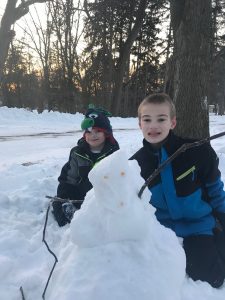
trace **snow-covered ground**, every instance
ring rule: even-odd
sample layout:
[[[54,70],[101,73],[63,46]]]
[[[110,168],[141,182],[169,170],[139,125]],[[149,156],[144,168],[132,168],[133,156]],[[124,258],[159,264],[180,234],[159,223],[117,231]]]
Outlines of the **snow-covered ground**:
[[[45,300],[116,300],[149,300],[225,300],[225,286],[219,289],[213,289],[206,283],[193,281],[185,277],[185,258],[180,242],[172,232],[158,224],[154,216],[154,210],[147,204],[149,196],[146,190],[141,201],[136,196],[143,182],[139,175],[139,169],[135,162],[128,162],[127,158],[141,146],[142,138],[136,118],[111,118],[114,134],[120,145],[121,151],[115,153],[97,165],[90,174],[94,188],[87,196],[81,210],[75,213],[74,221],[69,225],[59,229],[50,212],[46,234],[46,241],[59,259],[45,295]],[[42,241],[44,223],[49,200],[45,195],[56,195],[57,179],[63,164],[67,161],[70,150],[81,136],[80,125],[83,116],[79,114],[73,115],[54,112],[40,114],[21,109],[0,107],[0,254],[0,299],[9,300],[22,299],[21,286],[26,300],[41,299],[54,259]],[[225,137],[213,140],[212,144],[220,159],[220,169],[225,180]],[[225,116],[210,115],[210,130],[213,135],[225,130]]]

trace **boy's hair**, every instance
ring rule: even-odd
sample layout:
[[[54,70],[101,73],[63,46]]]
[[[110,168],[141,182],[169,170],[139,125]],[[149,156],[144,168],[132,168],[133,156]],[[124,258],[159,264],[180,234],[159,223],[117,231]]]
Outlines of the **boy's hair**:
[[[144,105],[149,104],[159,104],[168,103],[170,108],[170,114],[171,118],[175,117],[176,115],[176,109],[174,104],[170,96],[165,93],[157,93],[149,95],[145,98],[144,99],[140,104],[138,108],[138,117],[140,120],[141,116],[141,110]]]

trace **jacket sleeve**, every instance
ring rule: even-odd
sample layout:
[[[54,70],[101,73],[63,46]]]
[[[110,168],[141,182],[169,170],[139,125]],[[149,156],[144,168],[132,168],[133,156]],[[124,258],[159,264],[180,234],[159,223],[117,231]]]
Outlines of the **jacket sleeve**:
[[[212,206],[213,210],[220,212],[225,213],[225,197],[224,184],[222,180],[221,179],[221,174],[218,168],[219,160],[215,152],[209,144],[204,147],[204,151],[201,160],[202,160],[202,164],[201,168],[202,170],[201,175],[201,179],[208,196],[209,204]]]
[[[218,212],[218,211],[214,213],[215,216],[219,221],[223,229],[223,230],[225,234],[225,213],[221,212]]]
[[[63,167],[61,171],[61,173],[58,179],[59,183],[57,190],[57,196],[63,199],[79,200],[83,200],[85,196],[85,194],[82,189],[81,186],[81,178],[79,174],[79,170],[78,163],[76,157],[77,156],[71,155],[72,151],[71,151],[70,155],[69,160]],[[76,208],[80,208],[81,204],[75,204]]]
[[[69,160],[63,167],[61,171],[61,173],[58,179],[59,183],[57,190],[57,197],[64,199],[65,199],[65,203],[67,199],[75,200],[82,200],[84,199],[83,194],[82,196],[80,192],[79,185],[74,184],[79,181],[78,180],[79,171],[77,162],[74,156],[71,155],[73,148],[70,153]],[[63,202],[56,201],[52,203],[53,213],[54,216],[57,222],[60,227],[70,222],[66,217],[63,211],[62,206]],[[73,203],[77,210],[81,207],[81,203]]]
[[[83,200],[84,198],[81,194],[79,188],[80,187],[74,186],[63,181],[59,183],[57,190],[57,197],[64,199],[66,203],[66,199],[77,200]],[[64,213],[62,208],[63,202],[56,201],[52,203],[53,213],[54,216],[57,222],[60,227],[66,225],[64,224],[70,223],[70,220],[67,219]],[[81,203],[73,203],[76,209],[80,209],[81,205]]]

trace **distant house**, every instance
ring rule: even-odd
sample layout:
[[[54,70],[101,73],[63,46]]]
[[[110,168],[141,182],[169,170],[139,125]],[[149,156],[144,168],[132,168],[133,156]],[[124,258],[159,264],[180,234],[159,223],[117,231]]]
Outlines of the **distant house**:
[[[211,113],[215,112],[215,106],[213,103],[212,105],[208,105],[208,109],[209,113]]]

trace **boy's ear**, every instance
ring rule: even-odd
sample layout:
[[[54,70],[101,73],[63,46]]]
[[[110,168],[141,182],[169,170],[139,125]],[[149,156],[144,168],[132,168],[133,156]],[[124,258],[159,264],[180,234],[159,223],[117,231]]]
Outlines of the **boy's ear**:
[[[176,120],[176,116],[174,116],[171,121],[171,129],[174,129],[176,126],[177,121]]]
[[[139,128],[142,129],[141,126],[141,122],[139,118],[138,125],[139,123]]]

